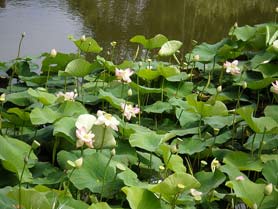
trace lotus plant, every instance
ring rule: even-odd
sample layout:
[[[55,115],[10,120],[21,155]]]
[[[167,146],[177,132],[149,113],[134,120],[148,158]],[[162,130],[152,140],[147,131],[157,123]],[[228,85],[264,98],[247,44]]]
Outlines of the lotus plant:
[[[96,136],[91,132],[91,129],[95,123],[96,121],[96,120],[95,116],[88,114],[84,114],[79,116],[75,124],[76,128],[76,138],[77,136],[76,146],[77,148],[82,147],[83,147],[84,144],[90,148],[91,148],[95,147],[93,145],[94,140],[92,139]]]
[[[118,69],[116,67],[115,74],[115,75],[118,81],[126,83],[130,83],[131,81],[130,77],[134,74],[134,70],[133,72],[130,68],[128,68],[124,70]]]
[[[123,110],[123,114],[127,119],[128,120],[132,119],[130,118],[132,117],[136,117],[136,114],[139,114],[140,110],[138,107],[138,106],[133,107],[133,105],[124,103],[122,103],[121,106],[122,112]]]
[[[65,101],[75,101],[75,98],[79,95],[75,92],[77,91],[70,91],[72,92],[68,92],[62,93],[64,92],[59,92],[55,95],[58,97],[63,97]]]
[[[95,122],[96,125],[103,125],[104,123],[105,127],[109,127],[116,131],[118,131],[118,128],[119,122],[115,117],[110,114],[100,110],[98,110],[97,115],[98,117],[96,121]]]
[[[224,68],[225,68],[227,73],[229,73],[233,75],[237,75],[240,74],[240,68],[238,66],[238,60],[234,60],[233,62],[226,61],[224,64]]]
[[[274,82],[272,82],[272,89],[273,93],[278,94],[278,81],[277,80]]]

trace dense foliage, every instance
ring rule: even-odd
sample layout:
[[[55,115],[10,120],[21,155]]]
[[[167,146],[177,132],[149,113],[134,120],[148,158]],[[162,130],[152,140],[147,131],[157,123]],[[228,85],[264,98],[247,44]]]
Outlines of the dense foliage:
[[[67,54],[58,52],[54,49],[41,55],[38,60],[28,57],[20,58],[20,46],[17,58],[9,62],[0,63],[1,82],[0,153],[1,164],[0,169],[0,202],[1,208],[11,209],[15,208],[66,209],[76,208],[89,209],[129,208],[134,209],[215,208],[236,208],[273,209],[278,207],[278,154],[277,150],[278,116],[278,24],[271,23],[253,26],[232,27],[228,37],[213,45],[205,43],[195,44],[192,51],[184,56],[179,51],[182,46],[181,41],[171,40],[161,34],[149,39],[140,35],[133,37],[130,41],[138,47],[132,60],[126,60],[119,64],[114,59],[117,49],[117,42],[111,42],[111,48],[105,52],[93,38],[82,36],[79,40],[69,37],[78,49],[78,54]],[[20,45],[24,37],[23,33]]]

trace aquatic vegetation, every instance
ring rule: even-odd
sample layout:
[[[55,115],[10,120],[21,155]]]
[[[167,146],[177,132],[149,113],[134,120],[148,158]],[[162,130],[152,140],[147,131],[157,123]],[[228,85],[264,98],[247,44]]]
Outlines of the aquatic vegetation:
[[[113,42],[107,58],[105,50],[91,37],[83,35],[80,39],[70,38],[77,48],[77,54],[68,54],[52,50],[41,55],[41,65],[35,64],[36,60],[18,57],[10,62],[0,63],[1,82],[0,111],[0,144],[1,174],[0,205],[4,208],[40,208],[44,209],[63,208],[99,209],[120,208],[142,209],[217,208],[257,208],[261,209],[276,208],[278,204],[277,192],[278,154],[277,146],[278,118],[277,73],[278,53],[276,49],[278,25],[273,23],[252,26],[233,26],[228,36],[216,44],[201,43],[184,55],[180,53],[182,42],[175,40],[171,40],[160,34],[148,39],[144,36],[138,35],[129,40],[138,47],[132,60],[126,60],[118,64],[111,55],[117,52],[117,43]]]

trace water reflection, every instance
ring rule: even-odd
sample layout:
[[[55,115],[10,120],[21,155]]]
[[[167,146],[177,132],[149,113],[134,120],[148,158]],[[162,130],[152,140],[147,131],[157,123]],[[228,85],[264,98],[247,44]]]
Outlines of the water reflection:
[[[199,42],[205,41],[211,43],[218,41],[226,35],[230,27],[237,21],[239,25],[250,24],[251,25],[268,21],[274,20],[274,11],[277,4],[277,0],[164,0],[47,0],[9,0],[11,1],[0,0],[0,26],[1,30],[0,37],[0,60],[12,59],[16,53],[18,41],[21,33],[25,31],[27,35],[24,41],[22,51],[23,55],[36,55],[43,51],[48,51],[52,48],[56,48],[60,51],[64,51],[68,52],[75,51],[75,46],[66,39],[67,35],[72,34],[78,37],[84,34],[88,36],[92,36],[106,49],[110,47],[110,41],[118,41],[118,58],[125,58],[133,56],[131,52],[135,46],[127,41],[135,35],[140,34],[151,37],[159,33],[166,35],[170,39],[176,39],[184,42],[184,50],[189,50],[193,39]]]
[[[107,47],[111,41],[115,40],[121,43],[121,56],[128,56],[128,49],[131,45],[126,41],[136,34],[141,34],[150,37],[156,34],[161,33],[172,39],[177,39],[183,41],[186,50],[190,49],[192,40],[197,40],[199,43],[205,41],[211,43],[215,42],[219,40],[228,33],[229,28],[237,21],[239,25],[250,24],[251,25],[274,20],[274,11],[277,1],[275,0],[215,0],[155,0],[68,0],[69,7],[72,11],[77,10],[84,20],[84,24],[89,28],[91,28],[94,36],[101,44]]]

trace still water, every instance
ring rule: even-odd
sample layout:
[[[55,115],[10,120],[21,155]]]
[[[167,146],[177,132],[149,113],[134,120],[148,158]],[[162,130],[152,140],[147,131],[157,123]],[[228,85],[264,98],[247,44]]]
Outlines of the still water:
[[[170,39],[181,40],[184,44],[184,50],[190,50],[192,41],[214,43],[224,37],[228,32],[230,27],[236,22],[239,26],[247,24],[253,25],[265,22],[274,21],[275,15],[275,9],[278,4],[278,0],[0,0],[0,61],[5,61],[14,58],[17,54],[18,43],[22,32],[26,33],[23,43],[21,56],[35,56],[42,52],[49,51],[53,48],[65,52],[75,52],[75,47],[66,37],[71,34],[78,38],[82,35],[93,36],[104,49],[109,47],[111,41],[118,41],[118,56],[125,58],[132,56],[130,50],[132,47],[128,40],[135,35],[140,34],[151,37],[159,33],[166,35]]]

